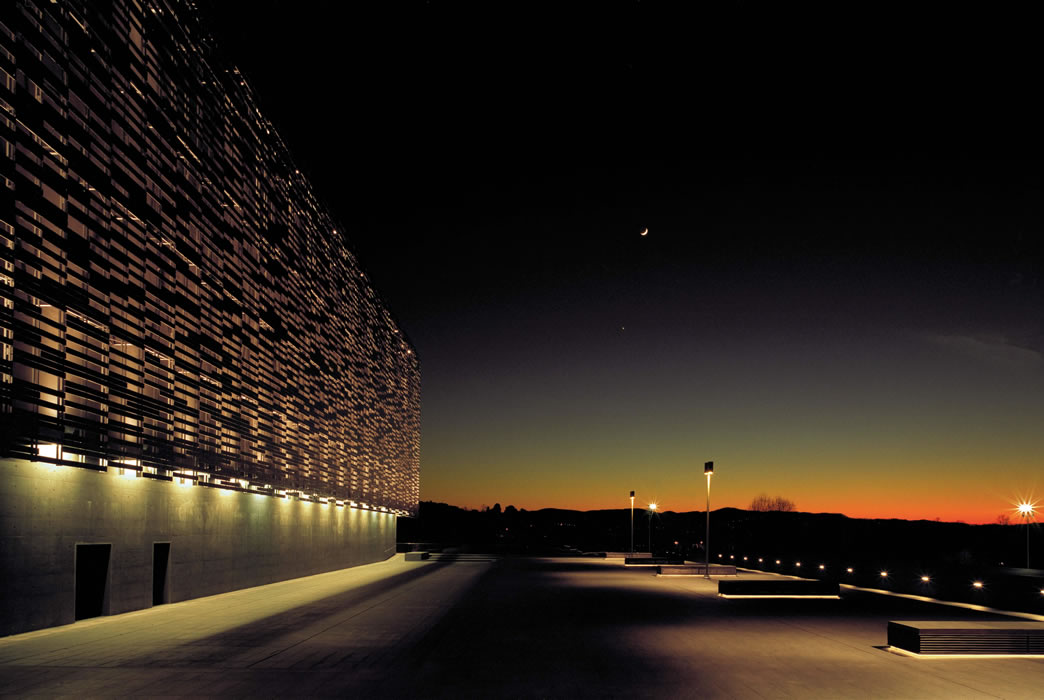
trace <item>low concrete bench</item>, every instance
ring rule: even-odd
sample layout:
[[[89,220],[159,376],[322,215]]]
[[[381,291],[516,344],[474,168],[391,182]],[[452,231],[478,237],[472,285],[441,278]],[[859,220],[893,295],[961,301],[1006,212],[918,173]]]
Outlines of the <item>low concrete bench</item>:
[[[702,576],[706,574],[706,567],[702,564],[686,564],[684,565],[666,565],[657,567],[657,574],[663,576],[674,576],[697,575]],[[712,565],[709,566],[710,571],[710,575],[736,575],[737,571],[736,566],[726,565]]]
[[[625,557],[624,562],[625,566],[647,566],[670,565],[682,565],[685,563],[683,559],[661,558],[645,556],[646,557]]]
[[[405,561],[420,561],[427,560],[431,557],[429,552],[406,552],[405,555]]]
[[[720,596],[730,598],[750,597],[797,598],[840,598],[840,588],[838,583],[818,580],[780,578],[778,579],[748,579],[726,580],[719,581],[718,592]]]
[[[1005,654],[1025,654],[1044,655],[1044,622],[1023,621],[889,621],[888,626],[888,646],[916,654]]]

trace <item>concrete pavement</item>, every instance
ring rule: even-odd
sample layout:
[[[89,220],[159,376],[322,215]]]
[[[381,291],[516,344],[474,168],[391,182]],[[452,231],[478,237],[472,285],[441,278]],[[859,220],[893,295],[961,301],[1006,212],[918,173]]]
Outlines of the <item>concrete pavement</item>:
[[[1038,698],[1044,685],[1044,659],[911,659],[884,651],[888,619],[1005,619],[997,615],[848,590],[840,601],[723,600],[716,597],[716,582],[697,577],[663,578],[616,563],[589,559],[506,559],[498,561],[408,562],[399,555],[386,562],[0,639],[0,692],[6,696],[340,696],[362,692],[374,697],[536,697],[935,698]]]

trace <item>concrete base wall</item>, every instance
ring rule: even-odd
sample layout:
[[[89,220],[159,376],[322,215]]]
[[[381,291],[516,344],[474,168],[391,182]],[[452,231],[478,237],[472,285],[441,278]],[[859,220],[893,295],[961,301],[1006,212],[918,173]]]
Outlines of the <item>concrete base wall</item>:
[[[75,618],[76,544],[111,544],[104,613],[117,614],[153,605],[153,544],[170,542],[166,601],[174,602],[387,559],[395,553],[396,520],[394,515],[199,486],[184,486],[140,477],[128,478],[116,474],[16,460],[0,460],[0,636],[73,622]]]

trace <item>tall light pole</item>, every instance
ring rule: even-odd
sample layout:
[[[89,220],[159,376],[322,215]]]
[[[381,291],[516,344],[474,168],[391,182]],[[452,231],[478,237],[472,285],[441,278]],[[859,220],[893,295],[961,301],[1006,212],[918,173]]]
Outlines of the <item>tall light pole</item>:
[[[705,474],[707,481],[706,519],[705,554],[705,578],[709,580],[709,536],[710,530],[709,523],[710,501],[710,491],[711,477],[714,471],[713,461],[709,461],[705,463]]]
[[[650,557],[652,554],[651,539],[652,532],[653,516],[658,507],[656,503],[650,503],[649,506],[649,547]]]
[[[1035,515],[1035,503],[1023,502],[1017,505],[1017,511],[1020,516],[1024,518],[1026,526],[1026,568],[1030,569],[1030,519]]]
[[[635,491],[631,489],[630,493],[631,509],[631,528],[630,551],[632,558],[634,555],[634,507]]]

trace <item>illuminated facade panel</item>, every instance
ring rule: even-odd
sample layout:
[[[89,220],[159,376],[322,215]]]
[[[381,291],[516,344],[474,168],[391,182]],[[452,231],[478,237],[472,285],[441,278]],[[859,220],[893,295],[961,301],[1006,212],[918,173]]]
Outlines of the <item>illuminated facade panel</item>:
[[[174,0],[63,0],[55,3],[24,0],[0,8],[0,371],[1,456],[97,470],[126,469],[154,479],[181,478],[312,498],[327,497],[399,514],[415,514],[419,495],[419,365],[416,353],[363,273],[342,230],[317,198],[269,121],[262,115],[243,76],[218,56],[191,3]]]

